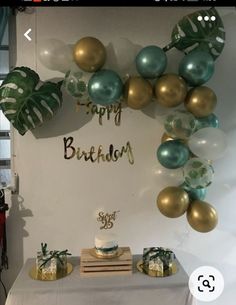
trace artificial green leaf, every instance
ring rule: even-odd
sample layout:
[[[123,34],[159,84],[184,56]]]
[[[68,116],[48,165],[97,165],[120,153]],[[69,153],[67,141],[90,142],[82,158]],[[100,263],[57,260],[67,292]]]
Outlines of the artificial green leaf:
[[[201,10],[188,15],[182,18],[174,28],[171,37],[172,41],[170,45],[164,48],[167,50],[174,46],[178,49],[187,53],[195,49],[209,52],[215,60],[219,56],[224,48],[225,40],[225,32],[223,22],[215,8],[211,8],[207,10]],[[197,20],[200,15],[204,19],[201,21]],[[204,17],[208,15],[209,21],[205,21]],[[215,19],[213,22],[211,19],[212,15]]]
[[[41,83],[37,73],[29,68],[25,67],[18,67],[10,72],[5,79],[0,88],[0,107],[7,118],[18,131],[22,135],[40,125],[45,121],[53,117],[57,110],[61,107],[62,101],[62,93],[60,89],[60,83],[56,84],[51,82],[47,82]]]

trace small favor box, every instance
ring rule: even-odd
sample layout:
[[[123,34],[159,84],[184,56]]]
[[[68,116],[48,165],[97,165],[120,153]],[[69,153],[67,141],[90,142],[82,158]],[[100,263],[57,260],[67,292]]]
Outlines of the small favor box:
[[[162,277],[170,275],[176,273],[175,254],[170,250],[165,248],[159,247],[151,247],[149,248],[144,248],[143,251],[143,271],[147,274],[154,277]]]
[[[48,251],[47,246],[47,244],[41,244],[41,251],[37,252],[36,265],[36,267],[37,273],[42,275],[43,278],[44,274],[46,276],[49,274],[58,274],[62,275],[67,273],[67,255],[70,255],[67,250],[61,251],[54,250],[52,251]]]

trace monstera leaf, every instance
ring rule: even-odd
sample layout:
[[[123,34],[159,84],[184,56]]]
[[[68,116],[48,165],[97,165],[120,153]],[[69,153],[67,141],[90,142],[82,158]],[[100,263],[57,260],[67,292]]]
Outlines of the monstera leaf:
[[[224,26],[222,21],[218,13],[215,8],[212,8],[207,10],[201,10],[188,15],[182,18],[174,28],[171,37],[172,41],[169,45],[164,48],[164,50],[168,50],[173,47],[175,47],[178,49],[187,53],[192,50],[197,48],[201,50],[209,52],[215,60],[219,55],[220,55],[224,47],[225,39],[225,35]],[[208,15],[209,21],[205,21],[204,17]],[[201,16],[203,20],[199,21],[197,17]],[[212,15],[215,19],[213,22],[211,19]]]
[[[10,72],[5,79],[0,88],[0,107],[7,118],[22,136],[29,130],[33,129],[54,116],[55,112],[61,107],[62,101],[62,94],[60,89],[60,85],[50,82],[41,83],[37,73],[26,67],[18,67]]]

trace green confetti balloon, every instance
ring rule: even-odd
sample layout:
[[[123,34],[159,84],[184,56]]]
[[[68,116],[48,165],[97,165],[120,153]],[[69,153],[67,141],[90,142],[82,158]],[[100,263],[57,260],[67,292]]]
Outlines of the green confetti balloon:
[[[187,111],[183,111],[177,110],[171,113],[172,114],[167,115],[164,123],[164,127],[166,131],[167,134],[174,138],[181,139],[187,139],[194,133],[196,126],[196,120],[194,116],[189,112]]]
[[[88,82],[91,76],[91,73],[87,73],[79,70],[75,70],[71,70],[66,73],[65,78],[63,84],[65,89],[67,93],[73,97],[78,99],[80,102],[84,102],[89,100],[88,92],[87,85],[88,87]]]
[[[186,185],[187,185],[192,188],[197,189],[205,188],[211,184],[212,182],[214,171],[212,166],[206,161],[202,159],[198,158],[191,158],[185,165],[183,170],[184,172],[184,178]]]

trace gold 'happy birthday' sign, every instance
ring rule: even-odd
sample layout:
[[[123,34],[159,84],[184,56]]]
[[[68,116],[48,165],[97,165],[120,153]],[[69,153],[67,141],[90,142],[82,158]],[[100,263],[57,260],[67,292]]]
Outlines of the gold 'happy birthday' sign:
[[[87,151],[83,150],[79,147],[75,148],[72,144],[73,144],[74,138],[72,137],[65,137],[63,138],[64,144],[64,159],[68,160],[73,158],[75,157],[79,160],[84,159],[84,161],[90,161],[93,163],[97,162],[98,164],[100,161],[107,162],[115,162],[117,161],[125,155],[127,158],[130,164],[134,164],[134,160],[133,151],[130,142],[128,141],[125,146],[122,146],[121,149],[115,149],[113,144],[110,144],[107,153],[104,153],[104,150],[102,145],[100,145],[96,148],[95,146],[91,146],[91,148]]]
[[[78,113],[80,111],[80,107],[86,107],[86,114],[93,114],[91,115],[97,114],[98,116],[98,120],[100,125],[102,125],[103,121],[103,117],[106,117],[107,120],[110,120],[112,114],[114,114],[114,122],[116,126],[119,126],[121,122],[121,117],[122,107],[121,103],[116,103],[105,107],[94,104],[90,101],[83,103],[79,101],[77,103],[77,109]]]

